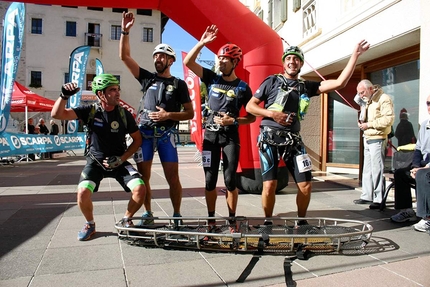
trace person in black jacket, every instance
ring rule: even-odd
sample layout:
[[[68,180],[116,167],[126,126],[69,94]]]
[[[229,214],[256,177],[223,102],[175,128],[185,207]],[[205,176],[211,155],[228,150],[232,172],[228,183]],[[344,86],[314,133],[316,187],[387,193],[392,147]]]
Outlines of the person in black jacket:
[[[414,130],[412,123],[408,120],[408,116],[407,109],[403,108],[400,113],[400,121],[396,128],[394,136],[398,139],[398,146],[401,146],[416,142],[416,140]]]

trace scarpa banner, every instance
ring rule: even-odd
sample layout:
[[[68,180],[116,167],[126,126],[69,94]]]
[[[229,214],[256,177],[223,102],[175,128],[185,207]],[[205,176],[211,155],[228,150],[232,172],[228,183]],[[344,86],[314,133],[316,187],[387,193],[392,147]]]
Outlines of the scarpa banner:
[[[81,132],[73,134],[55,135],[39,135],[19,133],[11,133],[5,132],[0,135],[0,157],[5,157],[17,155],[22,155],[45,152],[61,151],[79,149],[85,149],[85,133]]]
[[[86,72],[86,68],[90,51],[90,46],[81,46],[73,50],[70,56],[69,67],[69,74],[71,82],[76,83],[78,87],[81,87],[80,91],[73,96],[68,99],[67,106],[69,108],[74,108],[79,106],[80,104],[81,95],[85,81]],[[73,133],[71,134],[78,132],[78,120],[68,121],[66,129],[68,134]]]
[[[102,63],[100,59],[96,58],[95,60],[96,66],[96,76],[104,73],[104,69]]]
[[[184,65],[183,65],[185,81],[187,85],[194,110],[194,116],[190,123],[190,132],[191,138],[195,143],[197,148],[201,153],[202,149],[202,122],[201,107],[200,88],[199,77],[196,75]],[[184,59],[188,53],[182,51],[182,58]]]
[[[25,7],[23,3],[13,2],[5,13],[3,34],[0,79],[0,134],[4,132],[7,126],[9,118],[14,81],[15,79],[21,52],[25,22]]]

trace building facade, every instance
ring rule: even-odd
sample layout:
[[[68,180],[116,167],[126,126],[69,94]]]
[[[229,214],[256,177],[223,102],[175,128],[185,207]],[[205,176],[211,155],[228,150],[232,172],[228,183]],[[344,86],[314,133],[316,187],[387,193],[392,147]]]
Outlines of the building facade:
[[[315,168],[323,170],[333,170],[346,167],[358,168],[361,160],[361,135],[357,125],[358,107],[353,100],[356,93],[356,85],[362,79],[366,78],[381,86],[393,99],[396,117],[393,128],[398,125],[400,111],[405,108],[417,134],[419,123],[429,116],[423,103],[430,92],[430,82],[425,80],[428,76],[430,67],[429,54],[423,53],[430,44],[430,27],[427,12],[430,12],[430,1],[422,0],[335,0],[328,1],[317,0],[241,0],[244,4],[282,37],[284,49],[291,45],[299,46],[305,53],[305,64],[300,74],[303,79],[316,80],[336,78],[345,66],[356,43],[365,38],[372,46],[359,60],[356,70],[347,87],[339,91],[311,99],[311,107],[302,125],[302,134]],[[397,138],[392,138],[392,145],[397,146]],[[393,151],[388,150],[388,159]]]

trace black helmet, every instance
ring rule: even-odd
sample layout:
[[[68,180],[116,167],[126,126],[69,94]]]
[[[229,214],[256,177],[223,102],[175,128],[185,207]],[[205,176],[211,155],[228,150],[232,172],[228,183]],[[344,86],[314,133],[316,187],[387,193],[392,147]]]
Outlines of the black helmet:
[[[304,55],[302,51],[299,47],[295,46],[289,46],[291,47],[287,48],[282,56],[282,62],[284,62],[285,57],[289,55],[295,55],[299,57],[302,62],[304,62]]]

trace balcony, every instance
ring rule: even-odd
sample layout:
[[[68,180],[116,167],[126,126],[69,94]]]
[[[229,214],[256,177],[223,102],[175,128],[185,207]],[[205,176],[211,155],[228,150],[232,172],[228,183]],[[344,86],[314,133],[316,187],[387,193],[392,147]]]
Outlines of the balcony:
[[[102,34],[98,33],[85,33],[85,45],[86,45],[97,48],[101,48],[102,46]]]

